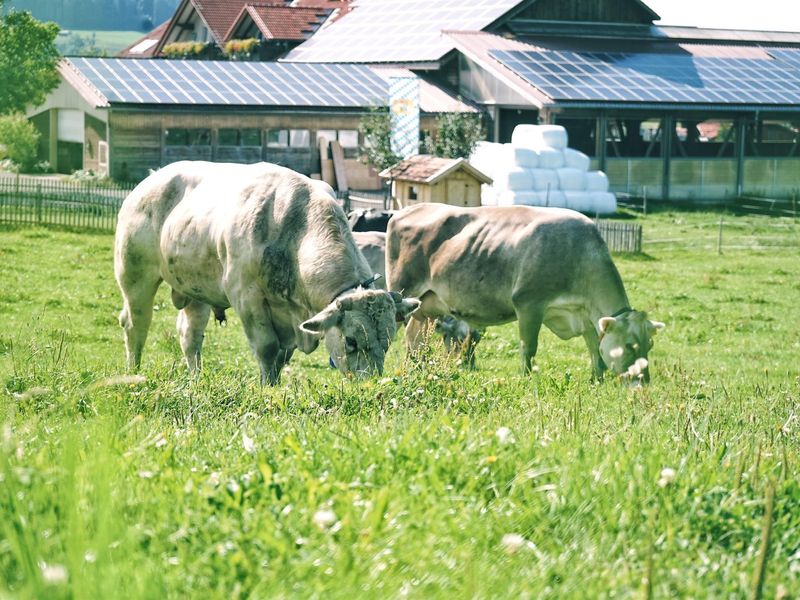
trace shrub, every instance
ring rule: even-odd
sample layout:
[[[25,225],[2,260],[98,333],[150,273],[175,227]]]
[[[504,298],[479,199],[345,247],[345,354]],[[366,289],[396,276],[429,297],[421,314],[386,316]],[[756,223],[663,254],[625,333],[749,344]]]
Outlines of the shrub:
[[[474,113],[444,113],[436,118],[436,133],[433,138],[427,137],[424,143],[427,153],[446,158],[469,157],[477,142],[485,139],[485,135],[481,115]]]
[[[40,134],[33,125],[22,115],[9,115],[0,117],[0,144],[4,149],[3,154],[10,160],[17,164],[24,173],[33,167],[37,157]]]

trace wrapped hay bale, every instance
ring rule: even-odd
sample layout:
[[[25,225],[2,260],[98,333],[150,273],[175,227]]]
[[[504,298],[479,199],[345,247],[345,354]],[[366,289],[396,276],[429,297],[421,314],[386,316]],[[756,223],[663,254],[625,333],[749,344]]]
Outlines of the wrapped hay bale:
[[[513,164],[526,168],[537,168],[539,164],[538,153],[533,149],[518,147],[512,147],[513,159]]]
[[[495,188],[499,190],[509,190],[513,191],[522,190],[533,190],[533,176],[531,170],[520,167],[510,167],[506,166],[506,168],[496,173],[494,179]]]
[[[532,176],[532,189],[538,191],[554,190],[559,189],[559,180],[557,172],[551,169],[531,169],[530,172]]]
[[[540,193],[533,191],[517,191],[512,193],[514,194],[512,201],[514,205],[535,206],[541,206],[540,201]]]
[[[533,125],[524,124],[516,126],[512,134],[512,144],[519,147],[537,149],[545,147],[550,147],[558,150],[562,150],[567,147],[567,132],[563,126],[555,125]]]
[[[593,192],[607,192],[609,188],[609,183],[608,178],[604,172],[600,171],[588,171],[585,176],[586,182],[586,190]]]
[[[610,192],[590,192],[593,213],[602,214],[612,214],[616,212],[617,208],[616,196]]]
[[[584,191],[586,187],[586,172],[581,169],[564,167],[556,170],[559,182],[559,188],[564,191]]]
[[[566,193],[556,189],[548,191],[538,192],[540,199],[540,206],[562,208],[566,208]]]
[[[538,149],[539,168],[546,169],[556,169],[564,167],[564,155],[562,151],[558,149],[546,147]]]
[[[589,169],[591,162],[590,158],[585,154],[577,150],[570,148],[565,148],[563,151],[565,167],[577,169],[585,172]]]
[[[584,191],[569,191],[564,193],[566,200],[566,207],[573,210],[584,213],[593,213],[593,201],[591,193]]]

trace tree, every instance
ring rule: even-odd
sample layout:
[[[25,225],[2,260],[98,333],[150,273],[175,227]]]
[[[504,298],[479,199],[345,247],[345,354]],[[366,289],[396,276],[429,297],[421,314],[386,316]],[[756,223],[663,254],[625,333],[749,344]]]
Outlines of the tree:
[[[425,147],[427,152],[436,156],[447,158],[468,158],[477,143],[485,138],[485,132],[480,114],[472,113],[444,113],[436,118],[436,135],[425,138]]]
[[[60,56],[54,42],[60,28],[54,23],[43,23],[36,20],[27,12],[10,11],[6,14],[3,10],[4,0],[0,0],[0,75],[0,115],[23,111],[26,106],[41,104],[49,92],[57,86],[59,80],[57,66]]]
[[[363,161],[379,171],[387,168],[400,161],[401,157],[393,152],[391,148],[391,118],[385,108],[374,108],[360,121],[358,129],[365,142],[359,149]]]
[[[29,172],[33,167],[37,157],[38,144],[40,136],[34,125],[21,115],[0,116],[0,158],[7,157],[23,172]]]

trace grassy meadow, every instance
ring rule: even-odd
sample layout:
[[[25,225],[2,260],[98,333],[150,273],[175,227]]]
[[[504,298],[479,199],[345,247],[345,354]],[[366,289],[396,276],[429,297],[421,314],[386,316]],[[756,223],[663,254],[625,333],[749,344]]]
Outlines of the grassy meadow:
[[[763,597],[794,598],[800,593],[800,421],[800,224],[790,219],[725,216],[722,253],[717,253],[719,214],[660,212],[643,218],[645,253],[615,256],[633,306],[666,323],[651,353],[652,385],[636,391],[611,381],[593,384],[582,338],[564,342],[543,329],[534,375],[520,375],[515,324],[490,329],[478,348],[478,370],[465,372],[434,346],[419,364],[404,361],[401,335],[391,347],[383,377],[354,383],[328,368],[324,349],[294,357],[279,386],[262,389],[237,316],[230,311],[228,327],[208,326],[202,375],[192,379],[182,365],[167,288],[161,288],[140,376],[125,378],[122,333],[116,321],[121,302],[112,273],[112,236],[28,228],[0,228],[0,598],[750,598],[764,558]],[[766,521],[771,524],[770,551],[760,557]]]

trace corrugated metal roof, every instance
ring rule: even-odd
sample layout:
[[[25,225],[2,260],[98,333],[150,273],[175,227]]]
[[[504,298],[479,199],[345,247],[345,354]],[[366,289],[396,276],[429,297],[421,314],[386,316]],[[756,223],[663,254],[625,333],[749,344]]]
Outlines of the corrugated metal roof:
[[[320,31],[310,39],[291,51],[284,61],[398,63],[437,61],[453,48],[451,41],[440,34],[443,29],[480,30],[490,25],[511,9],[520,4],[520,0],[361,0],[352,4],[350,14]]]

